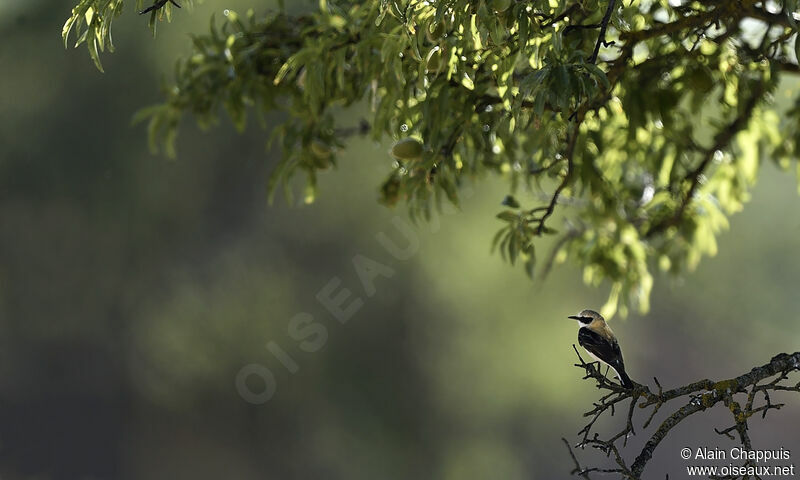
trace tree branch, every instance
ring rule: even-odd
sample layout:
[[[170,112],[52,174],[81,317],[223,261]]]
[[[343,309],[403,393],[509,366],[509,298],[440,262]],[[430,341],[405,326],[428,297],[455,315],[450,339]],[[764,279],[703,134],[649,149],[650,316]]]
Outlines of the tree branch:
[[[695,29],[702,26],[708,25],[731,18],[740,18],[746,15],[745,9],[749,8],[759,2],[756,0],[742,0],[738,2],[721,2],[716,8],[706,11],[682,17],[672,22],[659,25],[652,28],[620,33],[620,38],[627,44],[634,44],[646,40],[676,33],[688,29]]]
[[[182,7],[174,0],[156,0],[153,5],[150,6],[139,12],[137,12],[141,15],[156,10],[158,10],[165,6],[168,2],[172,4],[178,8]]]
[[[730,436],[734,430],[738,434],[744,448],[753,449],[748,433],[748,420],[755,414],[761,412],[763,418],[769,410],[778,409],[783,405],[771,403],[769,391],[791,391],[800,393],[800,381],[793,385],[783,384],[792,372],[800,371],[800,351],[790,355],[783,353],[775,356],[767,363],[731,379],[715,382],[705,379],[663,392],[658,380],[654,379],[659,391],[655,393],[647,385],[635,384],[633,389],[627,390],[604,377],[593,363],[585,363],[575,348],[579,361],[576,366],[585,370],[584,379],[594,379],[598,389],[610,391],[584,415],[592,418],[578,434],[581,439],[577,446],[583,448],[587,446],[597,449],[614,459],[619,468],[609,470],[581,467],[570,446],[570,453],[576,466],[572,473],[587,479],[590,472],[615,472],[628,479],[640,480],[643,472],[662,440],[680,423],[692,415],[706,410],[721,402],[729,408],[734,420],[734,425],[723,430],[715,429],[720,434]],[[666,418],[649,438],[630,466],[619,449],[625,447],[628,436],[634,434],[634,406],[640,398],[639,408],[654,408],[641,428],[646,429],[659,409],[668,402],[685,396],[687,401]],[[608,412],[613,416],[616,405],[627,399],[631,400],[624,427],[617,433],[604,440],[596,432],[591,436],[594,424],[603,413]],[[766,401],[762,406],[754,407],[755,399],[760,393]],[[734,398],[740,394],[746,394],[744,406]],[[776,377],[767,383],[759,383],[772,377]]]
[[[588,63],[595,64],[598,56],[601,45],[606,46],[611,45],[605,41],[605,34],[612,15],[615,4],[615,0],[609,0],[609,3],[600,25],[600,31],[592,54],[588,60]]]
[[[531,211],[533,213],[543,209],[544,213],[538,218],[533,220],[537,225],[535,228],[535,235],[542,235],[546,230],[545,221],[553,214],[560,194],[569,185],[574,169],[574,158],[575,148],[580,131],[580,126],[583,121],[583,116],[584,112],[581,112],[576,120],[572,125],[567,140],[567,144],[563,156],[567,161],[567,170],[562,180],[556,189],[547,206]]]
[[[726,147],[740,131],[746,128],[756,106],[766,93],[768,89],[767,81],[763,81],[758,83],[756,88],[741,111],[731,123],[715,135],[713,145],[704,151],[700,163],[684,177],[684,183],[689,182],[689,188],[675,212],[670,217],[651,226],[644,237],[650,237],[680,223],[701,182],[703,174],[712,162],[716,153]]]

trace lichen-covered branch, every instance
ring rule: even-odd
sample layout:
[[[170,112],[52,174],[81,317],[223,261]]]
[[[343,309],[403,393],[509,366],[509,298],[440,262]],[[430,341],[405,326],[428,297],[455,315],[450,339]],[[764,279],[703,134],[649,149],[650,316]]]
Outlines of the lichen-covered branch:
[[[579,361],[576,365],[585,371],[584,379],[595,380],[598,389],[609,391],[583,415],[591,418],[587,424],[578,434],[577,448],[592,447],[613,458],[618,467],[612,470],[581,466],[571,447],[567,444],[576,467],[571,473],[587,479],[592,472],[614,472],[627,479],[640,480],[648,463],[657,452],[657,447],[675,427],[693,415],[706,411],[721,402],[728,408],[733,418],[732,426],[722,429],[715,429],[717,433],[733,438],[731,433],[735,431],[746,450],[754,448],[748,434],[748,423],[752,416],[759,413],[763,419],[769,410],[778,410],[782,405],[771,402],[769,393],[776,391],[790,391],[800,393],[800,382],[786,383],[791,375],[800,371],[800,352],[776,355],[766,364],[755,367],[746,373],[730,379],[720,381],[702,380],[664,391],[656,378],[657,391],[652,391],[648,385],[636,384],[634,389],[627,390],[607,379],[593,363],[585,363],[576,349]],[[663,407],[678,402],[673,411],[649,436],[643,448],[637,452],[624,452],[629,435],[634,435],[634,406],[638,404],[639,409],[651,409],[650,414],[643,423],[642,430],[646,431],[656,413]],[[630,402],[622,428],[615,434],[603,439],[592,429],[598,418],[604,414],[614,415],[616,406],[629,398]],[[764,404],[755,405],[759,397],[763,398]]]

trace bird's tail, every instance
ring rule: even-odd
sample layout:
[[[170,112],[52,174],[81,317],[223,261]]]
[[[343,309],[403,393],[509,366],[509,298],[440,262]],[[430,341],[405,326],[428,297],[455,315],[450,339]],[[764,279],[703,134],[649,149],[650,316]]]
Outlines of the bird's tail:
[[[627,389],[634,389],[634,384],[622,367],[617,372],[622,386]]]

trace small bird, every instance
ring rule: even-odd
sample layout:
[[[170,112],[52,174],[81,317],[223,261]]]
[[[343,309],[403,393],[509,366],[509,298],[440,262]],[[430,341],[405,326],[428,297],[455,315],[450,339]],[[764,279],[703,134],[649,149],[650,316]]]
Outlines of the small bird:
[[[625,371],[622,354],[617,339],[602,316],[596,311],[585,309],[578,314],[567,317],[578,321],[579,328],[578,335],[578,343],[596,360],[605,364],[614,370],[623,387],[630,390],[635,386]]]

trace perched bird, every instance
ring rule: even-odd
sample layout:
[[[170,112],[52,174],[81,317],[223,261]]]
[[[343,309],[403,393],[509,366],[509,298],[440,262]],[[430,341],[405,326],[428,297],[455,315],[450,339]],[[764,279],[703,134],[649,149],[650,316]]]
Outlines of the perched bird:
[[[594,359],[607,365],[615,372],[623,387],[629,389],[633,388],[634,384],[625,372],[622,353],[617,340],[614,334],[600,314],[592,310],[586,309],[575,315],[567,317],[578,321],[579,328],[578,333],[578,342]]]

